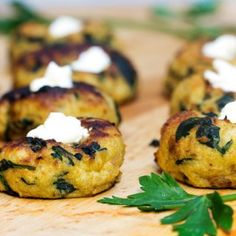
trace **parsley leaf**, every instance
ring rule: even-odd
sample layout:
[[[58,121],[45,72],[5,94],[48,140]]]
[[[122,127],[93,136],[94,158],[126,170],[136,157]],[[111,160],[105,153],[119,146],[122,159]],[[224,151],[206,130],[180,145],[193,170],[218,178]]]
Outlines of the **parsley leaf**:
[[[223,230],[228,231],[231,229],[233,221],[232,218],[233,212],[232,208],[224,204],[222,199],[218,193],[216,192],[212,193],[214,194],[210,194],[207,196],[211,199],[212,203],[212,206],[211,206],[213,217],[217,225],[218,226],[222,228]]]
[[[131,195],[126,198],[119,198],[114,196],[111,198],[106,198],[99,200],[99,202],[117,205],[123,205],[134,206],[138,207],[142,210],[147,211],[153,210],[154,211],[159,211],[176,208],[180,206],[184,206],[186,202],[192,199],[193,195],[186,193],[172,177],[166,173],[159,175],[159,176],[153,173],[149,176],[143,176],[139,178],[140,185],[143,192]]]
[[[170,224],[177,223],[181,221],[186,220],[183,224],[174,225],[173,229],[178,232],[180,236],[204,236],[205,234],[212,235],[216,235],[216,229],[214,224],[213,223],[208,210],[209,204],[209,199],[205,196],[199,196],[194,198],[194,199],[190,201],[183,207],[175,213],[169,216],[162,219],[161,222],[164,224]]]
[[[99,200],[97,202],[115,205],[122,205],[132,207],[137,207],[142,211],[154,211],[175,210],[174,213],[160,220],[162,224],[173,224],[173,230],[177,232],[179,236],[205,236],[203,235],[215,236],[217,232],[217,228],[221,228],[223,230],[228,232],[231,229],[233,220],[232,215],[233,215],[233,211],[231,207],[224,204],[224,201],[229,201],[236,200],[236,194],[220,196],[216,191],[210,194],[198,196],[187,193],[168,173],[164,172],[158,175],[153,173],[148,176],[143,176],[139,178],[139,184],[140,182],[142,192],[130,195],[126,198],[121,198],[113,196],[112,198],[104,198]]]

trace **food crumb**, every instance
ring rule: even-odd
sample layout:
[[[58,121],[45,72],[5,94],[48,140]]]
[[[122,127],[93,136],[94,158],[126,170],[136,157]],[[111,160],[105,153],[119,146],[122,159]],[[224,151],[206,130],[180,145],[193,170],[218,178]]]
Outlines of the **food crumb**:
[[[161,142],[157,139],[153,139],[149,144],[149,146],[155,147],[159,147],[160,143]]]

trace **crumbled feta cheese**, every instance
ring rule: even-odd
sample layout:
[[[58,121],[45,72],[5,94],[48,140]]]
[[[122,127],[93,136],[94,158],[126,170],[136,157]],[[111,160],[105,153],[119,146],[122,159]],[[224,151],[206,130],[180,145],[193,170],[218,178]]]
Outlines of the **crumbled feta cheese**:
[[[89,136],[89,130],[81,126],[81,122],[77,118],[70,116],[66,116],[62,113],[56,112],[51,112],[48,117],[44,123],[36,128],[28,132],[27,137],[40,138],[44,140],[54,139],[55,141],[65,143],[78,143]]]

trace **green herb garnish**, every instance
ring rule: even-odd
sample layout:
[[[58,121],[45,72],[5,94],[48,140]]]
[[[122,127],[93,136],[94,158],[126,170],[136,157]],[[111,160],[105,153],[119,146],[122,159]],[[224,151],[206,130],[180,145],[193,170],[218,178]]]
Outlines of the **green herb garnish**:
[[[20,1],[12,1],[10,6],[11,6],[15,14],[11,17],[7,18],[5,17],[0,18],[0,32],[3,33],[9,33],[11,32],[20,25],[24,23],[29,21],[44,22],[48,22],[48,19],[47,19],[39,14],[28,6]]]
[[[220,228],[228,233],[232,227],[233,217],[232,219],[233,211],[230,206],[224,204],[224,202],[236,200],[236,194],[225,195],[221,196],[217,191],[209,194],[198,196],[187,193],[169,174],[163,172],[161,175],[152,173],[150,176],[143,176],[139,178],[139,184],[140,182],[142,192],[130,195],[126,198],[122,198],[113,196],[112,198],[103,198],[97,202],[115,205],[122,205],[132,207],[137,207],[142,211],[154,211],[156,212],[168,210],[175,210],[175,212],[161,219],[161,224],[173,224],[173,230],[178,232],[178,236],[205,236],[203,235],[215,236],[217,232],[217,228]]]

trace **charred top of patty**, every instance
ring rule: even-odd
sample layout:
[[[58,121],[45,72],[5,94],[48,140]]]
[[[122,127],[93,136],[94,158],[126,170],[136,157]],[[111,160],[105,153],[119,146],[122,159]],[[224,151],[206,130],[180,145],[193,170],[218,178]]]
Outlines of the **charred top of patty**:
[[[107,47],[96,44],[89,44],[61,43],[56,43],[49,45],[47,45],[43,48],[37,51],[25,54],[17,61],[17,65],[24,66],[27,70],[36,71],[45,66],[51,61],[55,61],[57,63],[61,65],[67,64],[74,60],[76,60],[80,54],[88,49],[92,46],[98,46],[102,47],[105,52],[111,57],[112,64],[106,71],[111,77],[115,79],[117,74],[117,70],[122,74],[127,82],[131,87],[135,86],[137,77],[137,73],[129,59],[125,57],[122,53]]]
[[[46,94],[56,98],[57,97],[63,96],[65,94],[69,91],[74,92],[72,91],[87,92],[91,93],[100,98],[102,98],[102,94],[93,86],[83,82],[73,82],[73,88],[69,88],[55,87],[45,86],[39,89],[38,91],[34,92],[30,91],[29,86],[13,90],[7,93],[2,96],[2,100],[7,100],[10,102],[14,102],[18,100],[26,98],[37,95],[42,96],[44,97]]]

